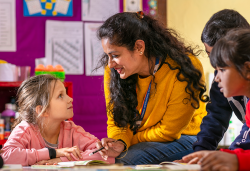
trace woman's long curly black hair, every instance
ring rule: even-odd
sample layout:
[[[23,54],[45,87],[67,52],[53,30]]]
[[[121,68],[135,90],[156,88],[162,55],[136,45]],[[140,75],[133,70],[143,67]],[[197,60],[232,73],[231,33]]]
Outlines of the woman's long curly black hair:
[[[102,26],[97,30],[97,35],[100,40],[105,38],[109,39],[110,44],[125,47],[130,51],[134,51],[135,42],[142,39],[145,43],[145,49],[144,53],[150,63],[151,63],[155,56],[161,60],[161,65],[166,64],[170,67],[171,70],[179,70],[176,78],[180,81],[186,81],[187,84],[185,91],[191,96],[185,100],[189,100],[194,108],[199,108],[199,99],[204,102],[208,102],[208,97],[203,95],[206,90],[205,84],[201,80],[202,74],[199,70],[195,68],[188,56],[190,54],[196,55],[191,47],[186,47],[174,30],[165,28],[162,23],[151,17],[146,15],[142,18],[138,17],[138,13],[123,12],[125,13],[119,13],[112,16],[104,22]],[[123,128],[129,126],[131,130],[137,129],[136,121],[140,118],[139,112],[136,108],[138,104],[136,91],[136,87],[138,75],[136,74],[132,75],[125,79],[121,79],[117,71],[111,68],[109,88],[110,94],[110,101],[106,108],[111,114],[114,119],[116,125]],[[100,61],[101,66],[106,67],[108,64],[109,57],[104,53]],[[171,66],[169,63],[165,62],[166,58],[170,58],[176,62],[178,67]],[[199,94],[196,94],[198,90]]]

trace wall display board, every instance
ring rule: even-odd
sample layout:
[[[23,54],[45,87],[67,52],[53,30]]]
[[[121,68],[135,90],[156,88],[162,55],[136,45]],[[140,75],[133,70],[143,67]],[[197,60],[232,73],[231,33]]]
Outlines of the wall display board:
[[[73,0],[23,0],[23,8],[24,16],[72,16],[73,14]]]

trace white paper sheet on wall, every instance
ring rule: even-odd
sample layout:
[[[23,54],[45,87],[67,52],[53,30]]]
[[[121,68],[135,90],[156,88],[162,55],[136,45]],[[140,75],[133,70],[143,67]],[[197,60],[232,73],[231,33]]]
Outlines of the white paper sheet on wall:
[[[15,13],[16,8],[16,4],[15,0],[0,0],[0,51],[4,51],[8,52],[9,51],[16,51],[16,11]]]
[[[85,21],[104,21],[109,17],[117,13],[119,13],[119,0],[82,0],[82,20]]]
[[[99,60],[102,54],[104,53],[103,50],[101,42],[97,37],[96,34],[97,29],[103,24],[101,23],[86,23],[84,24],[85,36],[85,55],[86,71],[86,75],[88,76],[99,75],[103,75],[104,73],[104,71],[102,67],[95,71],[93,70],[97,67],[98,63]]]
[[[66,15],[67,14],[70,2],[71,1],[63,0],[57,0],[55,6],[54,11],[58,11],[56,12],[61,13]]]
[[[42,9],[41,5],[40,0],[26,0],[27,7],[30,15],[36,14],[37,13],[41,13]]]
[[[78,21],[55,21],[47,20],[46,23],[46,58],[47,64],[51,64],[54,66],[58,64],[62,65],[65,70],[66,75],[67,74],[83,74],[83,23]]]

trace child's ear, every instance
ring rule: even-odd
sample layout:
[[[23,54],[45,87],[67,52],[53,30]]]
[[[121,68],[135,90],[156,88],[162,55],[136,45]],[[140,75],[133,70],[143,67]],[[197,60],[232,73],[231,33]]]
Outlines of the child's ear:
[[[248,61],[244,63],[244,66],[246,74],[246,77],[249,81],[250,79],[250,61]]]
[[[37,106],[36,107],[36,113],[39,115],[42,111],[42,107],[43,106],[39,105]],[[47,116],[49,114],[45,111],[42,115],[43,116]]]

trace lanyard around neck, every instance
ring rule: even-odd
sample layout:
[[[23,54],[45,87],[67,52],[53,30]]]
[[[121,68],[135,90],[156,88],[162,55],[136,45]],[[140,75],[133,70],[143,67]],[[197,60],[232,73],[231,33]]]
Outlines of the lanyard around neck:
[[[140,120],[136,122],[137,125],[141,125],[141,123],[144,117],[146,110],[149,98],[151,87],[152,80],[151,80],[149,85],[148,88],[147,92],[146,92],[142,106],[142,109],[140,114],[141,116]],[[154,76],[157,71],[159,67],[159,58],[156,58],[155,66],[154,69],[153,74]]]

